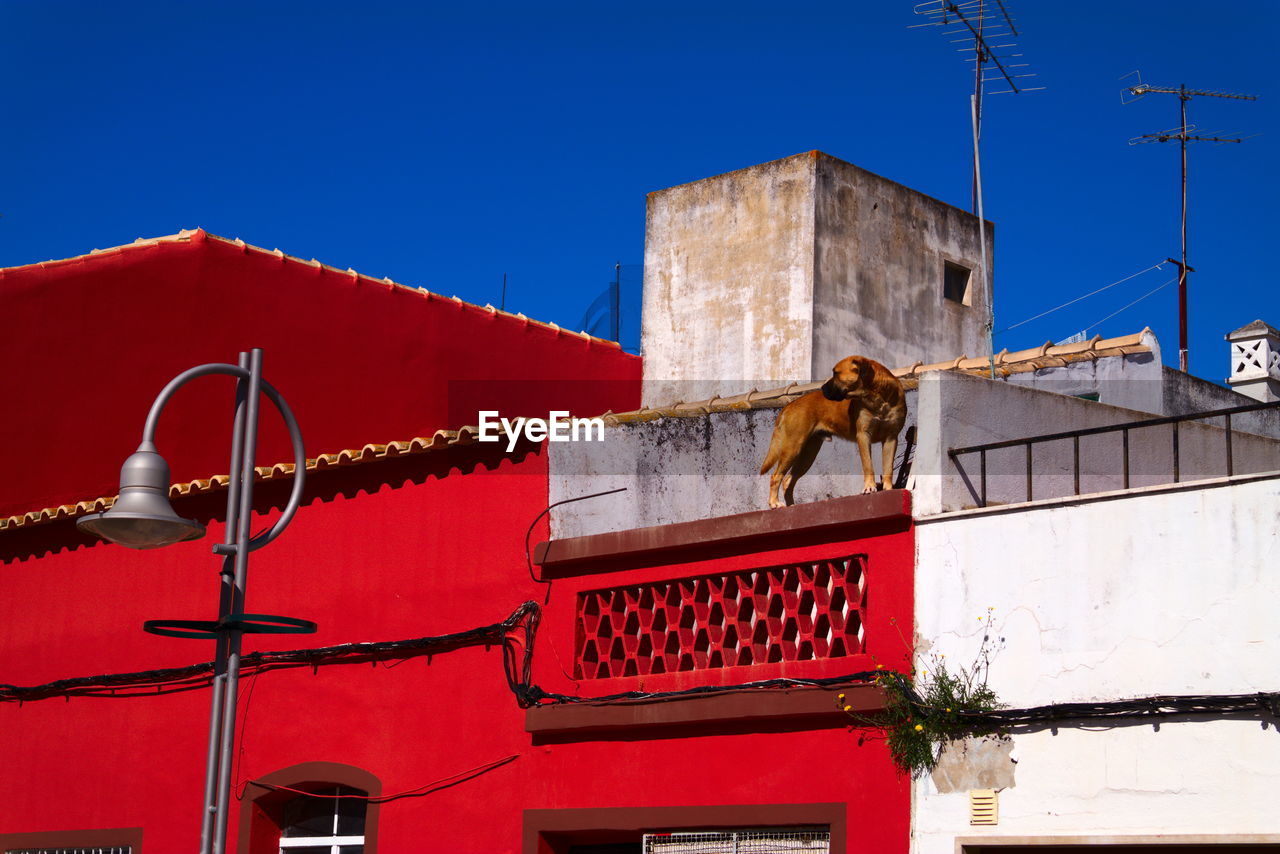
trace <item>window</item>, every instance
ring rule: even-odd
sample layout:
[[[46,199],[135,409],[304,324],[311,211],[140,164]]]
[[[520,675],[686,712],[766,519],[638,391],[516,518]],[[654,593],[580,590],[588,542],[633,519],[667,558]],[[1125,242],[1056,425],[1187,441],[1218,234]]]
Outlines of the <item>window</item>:
[[[381,783],[372,773],[353,766],[329,762],[307,762],[279,770],[247,783],[235,851],[245,854],[376,854]]]
[[[790,854],[794,851],[827,854],[830,850],[831,834],[827,828],[759,828],[751,829],[658,833],[646,833],[643,839],[643,854]]]
[[[967,305],[969,304],[969,287],[971,275],[970,269],[960,265],[949,262],[944,262],[944,297],[948,300]]]
[[[347,786],[337,785],[318,789],[312,795],[299,795],[284,804],[280,843],[280,854],[363,854],[367,801],[367,793]]]

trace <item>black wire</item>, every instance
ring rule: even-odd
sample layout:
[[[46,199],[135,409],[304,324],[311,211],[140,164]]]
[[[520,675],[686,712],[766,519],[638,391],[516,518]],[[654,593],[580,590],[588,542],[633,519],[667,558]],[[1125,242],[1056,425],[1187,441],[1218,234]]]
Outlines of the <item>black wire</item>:
[[[528,573],[531,579],[536,583],[550,584],[550,581],[540,581],[534,574],[532,564],[529,540],[536,525],[550,510],[558,506],[569,503],[616,493],[628,490],[627,486],[614,489],[566,499],[550,504],[542,511],[535,518],[529,527],[525,539],[525,549]]]
[[[242,657],[241,670],[246,674],[286,668],[371,662],[436,654],[479,645],[501,647],[505,678],[520,707],[567,704],[615,704],[660,702],[695,696],[798,687],[827,687],[893,681],[919,715],[928,717],[938,711],[923,702],[906,675],[886,670],[859,671],[843,675],[810,679],[778,678],[731,685],[703,686],[677,691],[653,692],[633,691],[593,697],[576,696],[544,691],[532,683],[532,656],[542,608],[535,602],[527,601],[502,622],[450,634],[386,642],[345,644],[292,650],[253,652]],[[1204,715],[1264,714],[1280,720],[1280,691],[1225,695],[1163,695],[1107,701],[1066,703],[989,711],[955,711],[954,718],[971,723],[975,729],[1057,722]],[[211,680],[215,664],[206,662],[183,667],[72,678],[28,687],[0,684],[0,702],[23,702],[59,697],[127,697],[173,693],[206,687]]]

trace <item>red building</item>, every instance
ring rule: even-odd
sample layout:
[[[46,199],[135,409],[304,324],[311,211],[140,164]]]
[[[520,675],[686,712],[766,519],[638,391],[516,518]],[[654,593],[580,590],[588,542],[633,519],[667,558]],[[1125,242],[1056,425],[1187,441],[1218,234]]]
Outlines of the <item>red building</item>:
[[[209,703],[207,671],[183,669],[212,658],[212,644],[143,634],[144,619],[213,617],[218,563],[208,548],[221,540],[231,407],[230,383],[209,378],[180,393],[159,424],[158,443],[174,469],[174,509],[209,526],[207,538],[152,551],[129,550],[80,534],[73,520],[108,504],[154,395],[180,370],[262,346],[266,376],[294,408],[311,460],[303,505],[287,532],[251,562],[249,609],[316,620],[315,636],[251,636],[239,700],[229,850],[249,854],[283,851],[450,852],[638,852],[644,833],[713,832],[830,833],[830,851],[906,851],[910,788],[878,741],[860,742],[835,702],[871,710],[881,695],[856,674],[909,658],[914,541],[908,493],[888,492],[765,512],[550,542],[548,524],[547,443],[477,444],[469,430],[481,408],[532,416],[560,409],[584,416],[638,408],[641,361],[605,341],[194,231],[63,261],[0,270],[5,357],[0,547],[4,577],[0,725],[5,771],[0,798],[0,852],[116,846],[133,854],[194,850],[198,836]],[[290,467],[266,465],[256,493],[255,530],[275,517],[290,488]],[[291,459],[279,421],[265,416],[258,462],[270,465]],[[659,837],[651,851],[688,851],[691,837]]]

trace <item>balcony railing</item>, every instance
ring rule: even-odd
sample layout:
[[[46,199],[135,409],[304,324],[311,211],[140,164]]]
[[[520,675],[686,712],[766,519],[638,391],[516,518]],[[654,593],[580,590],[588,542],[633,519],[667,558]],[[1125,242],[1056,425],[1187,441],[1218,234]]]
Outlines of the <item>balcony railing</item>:
[[[1240,433],[1238,429],[1233,432],[1232,418],[1241,414],[1280,409],[1280,401],[1276,401],[1173,416],[1167,416],[1124,423],[1034,436],[950,449],[947,453],[955,466],[962,468],[958,459],[965,455],[977,454],[979,458],[978,496],[979,506],[988,507],[988,454],[996,450],[1024,447],[1025,487],[1025,501],[1034,501],[1034,446],[1046,443],[1070,440],[1072,444],[1072,471],[1075,495],[1081,495],[1081,437],[1120,433],[1121,437],[1120,461],[1122,466],[1122,488],[1131,489],[1131,435],[1134,431],[1167,426],[1171,427],[1169,436],[1173,483],[1182,481],[1182,456],[1180,426],[1188,422],[1199,422],[1215,418],[1223,418],[1222,452],[1227,476],[1235,475],[1235,452],[1233,448],[1233,435]],[[1252,440],[1258,438],[1256,434],[1249,433]],[[1275,467],[1280,469],[1280,455]]]

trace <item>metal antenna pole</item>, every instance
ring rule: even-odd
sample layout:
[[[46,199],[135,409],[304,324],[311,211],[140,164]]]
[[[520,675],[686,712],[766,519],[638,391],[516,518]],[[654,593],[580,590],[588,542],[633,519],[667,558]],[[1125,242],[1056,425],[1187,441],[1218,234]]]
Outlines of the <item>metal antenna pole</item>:
[[[987,316],[984,323],[988,340],[990,378],[995,379],[994,342],[994,313],[993,290],[987,254],[985,224],[982,198],[979,135],[979,96],[975,94],[971,98],[971,106],[973,129],[974,183],[979,235],[981,266],[980,270],[982,289],[987,305]]]
[[[1187,298],[1187,131],[1186,108],[1189,97],[1186,91],[1186,86],[1182,83],[1179,95],[1180,115],[1179,138],[1180,146],[1181,224],[1180,228],[1181,246],[1181,263],[1179,267],[1179,368],[1184,373],[1189,373],[1189,358]]]
[[[1045,88],[1025,86],[1017,81],[1036,75],[1015,71],[1027,67],[1027,63],[1016,63],[1009,61],[1021,57],[1021,53],[1001,54],[996,51],[1014,47],[1013,41],[996,44],[994,40],[1017,37],[1019,33],[1003,0],[992,0],[999,11],[994,13],[988,4],[991,0],[928,0],[915,6],[914,12],[932,20],[914,26],[943,26],[945,35],[958,36],[952,43],[973,43],[957,50],[974,52],[974,90],[970,97],[973,145],[972,206],[978,220],[981,263],[981,288],[987,303],[987,315],[983,322],[988,343],[990,375],[995,378],[994,341],[994,298],[993,279],[987,254],[985,222],[981,187],[980,148],[982,109],[985,84],[1000,81],[1008,87],[988,94],[1018,94]],[[994,74],[987,75],[988,62],[994,67]]]
[[[1245,138],[1228,138],[1215,135],[1208,136],[1192,135],[1193,126],[1187,124],[1187,103],[1194,96],[1200,96],[1244,100],[1257,100],[1257,96],[1206,90],[1190,90],[1183,83],[1177,87],[1159,87],[1140,83],[1126,88],[1135,100],[1149,93],[1176,94],[1179,99],[1180,120],[1177,129],[1151,134],[1144,134],[1129,141],[1131,145],[1155,141],[1163,142],[1175,139],[1179,141],[1180,153],[1180,193],[1181,201],[1180,226],[1181,262],[1173,261],[1179,268],[1178,306],[1179,318],[1179,369],[1186,374],[1189,370],[1188,297],[1187,273],[1195,270],[1187,264],[1187,228],[1188,212],[1187,189],[1187,142],[1200,141],[1220,143],[1240,143]]]
[[[620,326],[620,313],[621,309],[620,288],[620,270],[621,266],[620,261],[615,263],[615,279],[612,285],[611,304],[611,326],[612,340],[621,343]]]

